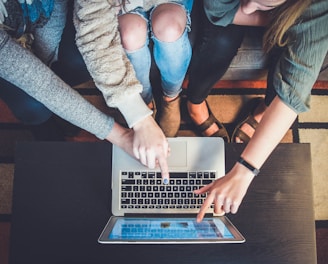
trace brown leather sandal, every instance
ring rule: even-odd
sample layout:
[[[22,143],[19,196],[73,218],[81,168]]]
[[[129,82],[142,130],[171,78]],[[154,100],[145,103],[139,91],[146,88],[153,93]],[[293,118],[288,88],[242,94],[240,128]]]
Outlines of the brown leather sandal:
[[[207,101],[205,100],[208,109],[209,115],[209,116],[202,124],[198,125],[194,124],[196,128],[201,134],[204,137],[203,132],[207,130],[209,127],[215,123],[218,127],[220,129],[209,137],[221,137],[226,143],[230,142],[230,138],[226,129],[222,123],[214,116],[211,110]]]
[[[255,131],[259,123],[255,120],[254,116],[254,112],[259,105],[259,104],[263,102],[265,100],[261,97],[257,97],[257,98],[252,99],[251,104],[252,102],[252,106],[251,109],[246,117],[240,122],[238,124],[235,128],[232,135],[232,142],[236,142],[236,138],[238,137],[243,143],[247,143],[249,142],[251,138],[245,132],[241,130],[241,127],[245,124],[249,124],[247,125],[251,126]]]

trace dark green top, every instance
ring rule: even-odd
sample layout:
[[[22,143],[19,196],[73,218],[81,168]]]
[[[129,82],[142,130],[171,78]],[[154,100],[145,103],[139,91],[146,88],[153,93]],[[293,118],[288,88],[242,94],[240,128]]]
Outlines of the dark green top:
[[[273,85],[279,97],[291,108],[297,113],[304,112],[310,109],[310,100],[311,90],[320,72],[320,69],[328,50],[328,0],[314,0],[312,4],[308,7],[299,19],[297,23],[290,28],[286,33],[290,40],[281,54],[274,70]],[[204,0],[204,7],[208,18],[214,25],[224,26],[231,24],[240,4],[240,0],[224,0],[218,1]]]

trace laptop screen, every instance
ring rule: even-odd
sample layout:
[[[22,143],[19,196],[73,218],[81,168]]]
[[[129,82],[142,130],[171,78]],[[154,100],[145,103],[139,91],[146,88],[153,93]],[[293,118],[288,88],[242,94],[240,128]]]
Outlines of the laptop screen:
[[[204,218],[202,222],[197,223],[194,217],[187,218],[183,217],[172,218],[170,217],[145,217],[141,218],[133,217],[116,217],[110,228],[102,236],[102,240],[108,241],[127,242],[139,241],[142,243],[153,242],[151,243],[172,242],[190,242],[207,243],[210,241],[237,241],[239,234],[236,235],[235,231],[230,224],[224,217],[212,217]]]
[[[119,219],[109,236],[110,239],[141,239],[145,240],[150,239],[192,239],[199,238],[197,239],[222,238],[233,238],[233,235],[219,219],[206,219],[200,223],[198,223],[194,220],[182,218],[158,218],[160,219],[148,218],[141,219],[133,218],[127,218],[123,219]]]

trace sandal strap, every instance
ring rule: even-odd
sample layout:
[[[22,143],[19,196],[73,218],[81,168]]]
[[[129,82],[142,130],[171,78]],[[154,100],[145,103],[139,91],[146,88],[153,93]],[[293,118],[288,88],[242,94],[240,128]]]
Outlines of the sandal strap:
[[[218,121],[210,111],[209,113],[209,117],[201,124],[197,126],[200,131],[203,132],[209,128],[209,127],[215,123],[219,128],[219,130],[224,127],[222,125],[219,121],[218,123]]]
[[[257,127],[259,123],[257,122],[253,115],[249,115],[243,123],[247,123],[249,125],[255,130]]]
[[[234,141],[236,137],[240,138],[244,143],[248,143],[250,141],[250,137],[243,131],[242,132],[241,127],[243,124],[247,124],[250,126],[255,130],[257,127],[259,123],[257,122],[252,114],[250,114],[247,118],[238,125],[235,129],[232,136],[232,137]]]
[[[212,133],[211,137],[219,137],[224,138],[225,142],[229,142],[229,140],[230,140],[227,132],[225,128],[223,127],[221,128],[213,134]]]
[[[205,100],[209,115],[209,116],[202,124],[198,125],[194,124],[199,132],[202,133],[208,129],[208,128],[214,124],[216,124],[219,129],[219,130],[212,134],[211,137],[219,137],[223,138],[225,142],[230,142],[230,139],[226,129],[222,123],[215,117],[211,110],[207,101]]]
[[[220,129],[224,128],[223,126],[217,119],[212,112],[210,107],[206,99],[205,102],[208,110],[209,116],[202,124],[198,125],[198,129],[202,132],[203,132],[209,128],[214,122],[218,127]],[[225,132],[226,134],[226,131]]]
[[[243,124],[247,124],[255,130],[258,126],[259,124],[255,118],[254,117],[254,113],[256,109],[263,100],[263,98],[259,97],[252,99],[252,108],[247,117],[236,126],[232,135],[232,141],[235,142],[237,136],[241,140],[246,143],[250,141],[250,136],[248,136],[245,132],[241,130],[241,126],[242,128]]]
[[[239,128],[234,132],[234,136],[233,136],[234,138],[238,137],[243,143],[248,143],[250,141],[250,137],[243,131]]]

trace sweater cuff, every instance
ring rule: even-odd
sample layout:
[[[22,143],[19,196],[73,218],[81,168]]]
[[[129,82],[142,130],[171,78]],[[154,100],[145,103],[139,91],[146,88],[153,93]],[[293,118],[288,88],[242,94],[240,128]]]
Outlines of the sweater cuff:
[[[131,128],[137,123],[146,117],[152,114],[152,110],[150,110],[144,102],[140,94],[135,95],[128,97],[124,98],[124,99],[121,103],[117,105],[117,107],[124,117],[129,127],[130,128]]]

